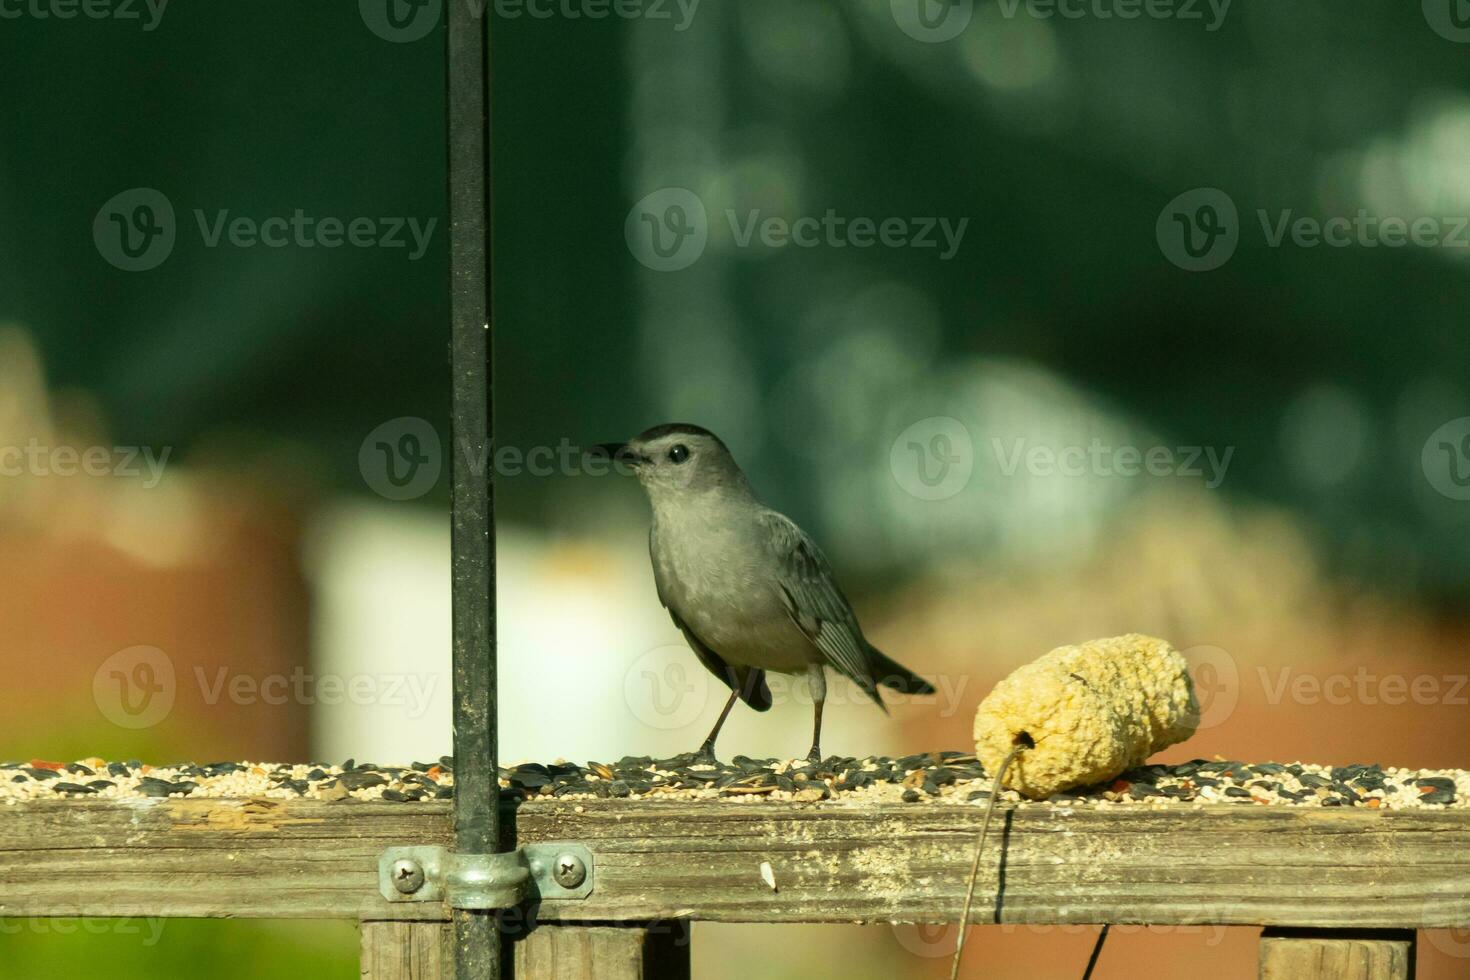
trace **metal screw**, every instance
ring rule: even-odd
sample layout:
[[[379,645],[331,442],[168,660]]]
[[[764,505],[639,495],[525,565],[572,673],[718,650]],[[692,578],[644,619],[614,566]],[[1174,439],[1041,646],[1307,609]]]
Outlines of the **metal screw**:
[[[424,872],[422,867],[417,861],[410,859],[399,859],[392,865],[391,874],[394,887],[399,893],[407,895],[417,892],[424,885]]]
[[[557,884],[566,889],[574,889],[581,885],[586,879],[586,868],[582,860],[574,854],[566,853],[557,856],[554,863],[553,872],[553,877]]]

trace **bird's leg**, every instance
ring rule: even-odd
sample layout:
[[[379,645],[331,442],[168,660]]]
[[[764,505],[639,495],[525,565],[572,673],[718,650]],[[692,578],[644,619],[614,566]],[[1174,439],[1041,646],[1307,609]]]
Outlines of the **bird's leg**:
[[[715,762],[714,747],[716,738],[739,695],[737,688],[731,694],[709,734],[696,755],[712,763]]]
[[[809,667],[809,682],[814,704],[814,723],[812,744],[808,754],[808,762],[817,762],[821,761],[820,739],[823,709],[826,693],[825,677],[822,665],[818,663],[811,663]]]

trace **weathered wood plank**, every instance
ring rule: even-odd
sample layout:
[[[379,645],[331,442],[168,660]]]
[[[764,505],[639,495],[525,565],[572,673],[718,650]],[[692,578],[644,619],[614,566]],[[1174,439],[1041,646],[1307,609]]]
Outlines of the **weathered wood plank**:
[[[361,980],[449,980],[453,975],[452,945],[453,939],[448,922],[428,921],[367,921],[361,922]]]
[[[1412,931],[1349,933],[1268,930],[1261,938],[1259,980],[1410,980],[1414,976],[1415,936]]]
[[[1024,807],[997,818],[977,889],[974,922],[995,921],[995,897],[1000,890],[1000,921],[1015,923],[1255,924],[1312,927],[1470,927],[1470,810],[1367,811],[1220,805],[1194,809]],[[524,806],[506,823],[521,841],[579,840],[596,854],[595,888],[585,902],[547,902],[536,912],[541,919],[612,922],[691,919],[726,921],[951,921],[957,918],[981,813],[978,807],[931,805],[838,805],[682,803],[626,800],[579,804],[539,803]],[[377,895],[376,856],[389,844],[450,844],[448,806],[427,804],[204,799],[147,801],[47,800],[0,808],[0,915],[144,915],[442,919],[444,910],[420,903],[390,904]],[[770,863],[776,891],[762,878],[761,863]]]
[[[450,816],[447,804],[418,810],[417,806],[244,799],[218,800],[33,801],[0,810],[0,916],[69,914],[231,917],[333,917],[363,919],[446,918],[442,909],[417,904],[392,906],[378,895],[376,854],[396,843],[451,844]]]
[[[561,925],[536,929],[515,945],[516,976],[546,980],[690,980],[690,968],[687,924],[656,925],[590,926]]]

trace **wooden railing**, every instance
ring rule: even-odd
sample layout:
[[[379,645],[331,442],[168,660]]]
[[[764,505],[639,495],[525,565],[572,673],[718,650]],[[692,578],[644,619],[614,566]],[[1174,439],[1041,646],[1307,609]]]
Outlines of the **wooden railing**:
[[[1241,805],[1073,807],[1047,804],[1002,808],[982,865],[972,922],[1039,924],[1263,925],[1262,970],[1267,977],[1410,977],[1414,929],[1470,926],[1470,810],[1432,808],[1378,811]],[[534,801],[503,812],[507,847],[543,841],[578,841],[594,853],[593,889],[587,898],[520,908],[501,917],[522,977],[608,980],[688,976],[688,922],[953,922],[958,918],[982,810],[976,806],[929,804],[666,802],[634,800]],[[448,909],[439,904],[388,901],[379,894],[378,858],[390,846],[452,844],[450,804],[256,799],[33,800],[0,809],[0,916],[348,917],[362,922],[364,976],[385,980],[450,977]]]

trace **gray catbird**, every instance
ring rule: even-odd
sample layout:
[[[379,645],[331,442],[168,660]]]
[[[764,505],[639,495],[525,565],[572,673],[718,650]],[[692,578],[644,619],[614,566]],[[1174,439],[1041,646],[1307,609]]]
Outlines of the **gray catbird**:
[[[700,661],[733,691],[698,754],[713,760],[714,742],[737,697],[759,712],[773,704],[764,672],[808,673],[814,704],[814,731],[808,759],[820,759],[820,733],[826,686],[823,667],[831,667],[854,681],[887,712],[877,691],[879,684],[906,694],[934,694],[930,683],[877,650],[866,639],[821,550],[793,521],[762,504],[724,443],[710,431],[690,424],[666,424],[647,430],[629,442],[597,447],[635,471],[652,504],[650,551],[658,596]]]

